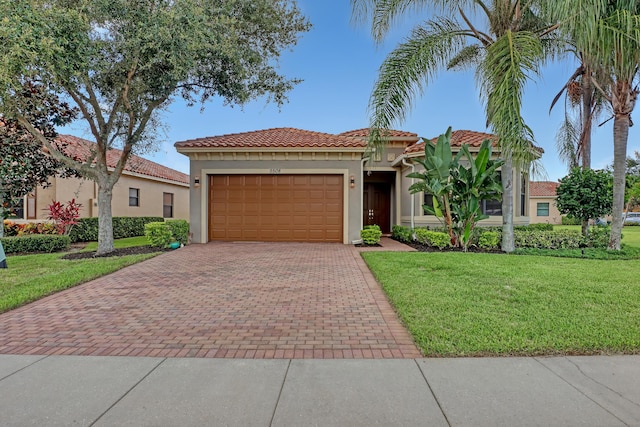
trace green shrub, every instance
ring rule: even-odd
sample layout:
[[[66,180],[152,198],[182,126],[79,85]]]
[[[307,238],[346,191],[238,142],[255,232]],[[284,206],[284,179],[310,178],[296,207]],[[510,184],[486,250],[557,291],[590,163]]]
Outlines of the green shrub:
[[[408,227],[403,226],[399,225],[394,225],[392,228],[392,238],[401,242],[412,242],[412,230]]]
[[[500,234],[496,232],[492,231],[483,231],[479,234],[478,241],[478,246],[483,249],[494,249],[498,248],[500,241]]]
[[[36,234],[1,238],[4,249],[7,254],[12,253],[54,252],[68,250],[71,242],[69,236],[64,235]]]
[[[534,223],[536,224],[531,224],[519,226],[515,226],[513,230],[530,230],[549,231],[553,231],[553,228],[554,229],[552,224],[544,223]]]
[[[590,227],[587,239],[587,246],[595,248],[599,248],[606,249],[608,245],[610,236],[611,229],[610,226],[596,226]]]
[[[423,244],[441,249],[451,246],[451,238],[447,233],[435,231],[431,231],[425,228],[417,228],[415,231],[416,241]]]
[[[142,236],[145,236],[145,224],[152,222],[162,222],[165,220],[160,217],[113,217],[113,229],[114,239]],[[98,218],[92,217],[90,218],[82,218],[78,220],[78,224],[73,227],[70,234],[71,242],[77,242],[98,241]]]
[[[515,240],[515,247],[520,248],[557,249],[574,249],[586,246],[588,242],[580,232],[576,230],[562,230],[550,231],[528,230],[514,230]]]
[[[582,223],[580,219],[569,216],[562,216],[561,223],[563,225],[581,225]]]
[[[145,235],[150,243],[151,246],[163,248],[167,247],[170,244],[172,235],[171,236],[171,231],[167,223],[163,222],[153,222],[145,224]]]
[[[625,222],[623,225],[626,227],[627,226],[640,226],[640,222]]]
[[[176,219],[172,220],[166,220],[165,222],[169,228],[172,238],[178,242],[184,245],[188,244],[189,229],[189,225],[188,221],[181,219]]]
[[[363,242],[368,245],[374,245],[379,243],[382,233],[378,225],[370,225],[366,226],[361,230],[360,235]]]

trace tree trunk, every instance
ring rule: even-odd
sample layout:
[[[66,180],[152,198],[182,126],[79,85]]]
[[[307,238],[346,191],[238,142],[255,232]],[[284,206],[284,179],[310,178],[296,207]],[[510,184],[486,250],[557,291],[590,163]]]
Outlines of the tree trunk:
[[[582,129],[580,143],[582,166],[583,169],[591,169],[591,145],[592,121],[593,85],[591,81],[591,72],[588,67],[582,77],[581,86],[582,84]]]
[[[3,246],[1,240],[0,242],[0,268],[7,268],[6,257]],[[2,219],[2,223],[0,227],[0,239],[4,237],[4,218],[0,215],[0,219]],[[2,200],[0,200],[0,205],[1,207]]]
[[[610,250],[620,250],[621,246],[621,238],[623,222],[622,218],[624,205],[626,165],[626,156],[630,118],[628,114],[616,114],[613,127],[614,137],[613,189],[613,199],[612,216],[611,233],[608,248]]]
[[[515,251],[515,243],[513,217],[514,218],[513,212],[514,208],[513,203],[513,165],[511,155],[504,156],[505,161],[501,169],[501,177],[503,189],[502,210],[503,225],[502,232],[502,251],[509,253]]]
[[[98,182],[98,208],[99,212],[98,217],[99,228],[98,235],[98,245],[97,254],[100,255],[109,253],[114,250],[113,225],[112,220],[112,192],[113,186],[108,185]]]
[[[583,236],[587,236],[589,231],[589,221],[587,220],[583,220],[582,223],[581,231]]]

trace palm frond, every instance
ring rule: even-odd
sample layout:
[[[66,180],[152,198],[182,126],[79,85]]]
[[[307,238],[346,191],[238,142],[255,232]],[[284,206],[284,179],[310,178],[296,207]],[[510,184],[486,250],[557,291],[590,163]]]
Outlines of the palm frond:
[[[448,70],[459,71],[469,69],[475,66],[480,62],[482,58],[483,50],[478,44],[472,44],[465,47],[458,52],[448,63],[446,67]]]
[[[389,129],[394,123],[403,121],[411,110],[414,100],[423,93],[425,86],[435,78],[439,71],[446,69],[448,63],[465,45],[465,39],[470,35],[454,21],[444,18],[438,20],[430,21],[424,26],[415,27],[409,38],[390,53],[381,66],[378,79],[375,84],[369,103],[369,107],[371,120],[370,125],[371,129]],[[376,139],[376,132],[372,132],[371,142],[375,144],[380,143]]]
[[[560,159],[566,164],[569,170],[579,166],[579,160],[580,149],[579,145],[581,136],[581,126],[578,121],[567,114],[565,114],[565,118],[562,124],[556,134],[556,145]]]
[[[487,123],[499,137],[502,156],[511,156],[515,164],[527,165],[539,156],[533,147],[533,132],[525,123],[521,115],[522,96],[528,80],[539,74],[539,68],[542,61],[543,49],[540,39],[534,33],[526,31],[513,32],[508,31],[488,47],[485,59],[480,66],[476,75],[481,87],[481,96],[486,104]]]

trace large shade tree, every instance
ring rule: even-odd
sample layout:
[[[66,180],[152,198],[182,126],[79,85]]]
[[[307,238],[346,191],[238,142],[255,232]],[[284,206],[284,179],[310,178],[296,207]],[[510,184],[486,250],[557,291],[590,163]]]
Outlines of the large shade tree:
[[[494,0],[485,2],[478,0],[352,0],[353,14],[358,18],[370,19],[373,38],[378,41],[383,40],[393,22],[405,13],[418,11],[433,12],[436,16],[415,27],[408,38],[391,52],[382,65],[370,99],[371,143],[384,143],[384,129],[391,127],[395,121],[403,121],[417,96],[422,95],[426,86],[431,84],[442,70],[474,68],[486,110],[487,124],[499,138],[500,150],[505,162],[502,168],[503,202],[503,234],[502,249],[510,253],[515,247],[513,232],[514,198],[513,170],[516,166],[526,171],[538,155],[533,146],[533,134],[521,115],[522,96],[527,80],[538,74],[540,65],[553,49],[553,28],[546,24],[535,14],[537,2],[522,2],[518,0]],[[479,24],[474,23],[474,17],[479,18]]]
[[[278,72],[277,65],[282,51],[295,45],[301,32],[308,30],[309,25],[292,0],[73,0],[0,0],[0,113],[17,120],[39,140],[55,158],[97,183],[99,216],[98,254],[113,251],[113,239],[111,207],[112,191],[132,152],[149,149],[158,138],[157,126],[161,121],[160,112],[178,97],[190,104],[203,103],[213,97],[221,98],[224,104],[242,104],[261,96],[280,105],[297,80],[284,77]],[[62,96],[78,109],[94,142],[89,156],[79,161],[71,159],[38,132],[37,125],[27,118],[32,105],[18,91],[25,79],[35,82],[48,92]],[[122,153],[114,169],[107,166],[107,151],[118,147]]]
[[[63,176],[73,175],[74,171],[64,168],[61,163],[43,151],[41,144],[17,121],[0,116],[0,220],[4,220],[10,215],[12,208],[24,200],[25,196],[41,186],[47,186],[51,176],[59,174]],[[27,118],[37,129],[40,134],[52,144],[57,135],[55,127],[71,122],[78,113],[66,103],[60,101],[55,95],[43,93],[40,87],[29,82],[24,82],[21,92],[23,96],[32,100],[33,107],[29,110]],[[1,241],[0,244],[0,268],[6,268],[6,260]],[[0,239],[4,233],[3,224],[0,228]]]
[[[632,124],[631,117],[639,93],[638,84],[638,70],[640,55],[640,3],[636,0],[559,0],[550,2],[547,10],[552,12],[552,17],[563,28],[572,35],[577,48],[596,60],[604,75],[593,83],[613,111],[613,141],[614,153],[613,176],[613,200],[611,233],[608,248],[614,250],[620,249],[625,191],[625,180],[628,134]]]

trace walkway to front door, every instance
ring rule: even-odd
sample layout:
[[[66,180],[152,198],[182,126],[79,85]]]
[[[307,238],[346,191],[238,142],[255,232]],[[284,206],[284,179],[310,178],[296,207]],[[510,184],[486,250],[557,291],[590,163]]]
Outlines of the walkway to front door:
[[[189,357],[281,358],[415,358],[421,355],[398,318],[355,247],[339,244],[275,243],[216,243],[192,245],[154,258],[9,312],[0,315],[0,354],[51,354]]]

